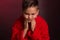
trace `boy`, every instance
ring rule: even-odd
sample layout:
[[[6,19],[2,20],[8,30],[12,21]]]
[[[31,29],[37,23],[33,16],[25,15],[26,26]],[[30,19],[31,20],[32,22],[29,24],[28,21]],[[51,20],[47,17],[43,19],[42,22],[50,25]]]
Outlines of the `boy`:
[[[12,35],[11,40],[51,40],[49,38],[48,27],[47,23],[45,21],[42,17],[38,15],[39,13],[38,1],[36,0],[23,0],[22,5],[22,7],[23,11],[22,9],[23,12],[21,17],[15,22],[13,27],[12,28]]]

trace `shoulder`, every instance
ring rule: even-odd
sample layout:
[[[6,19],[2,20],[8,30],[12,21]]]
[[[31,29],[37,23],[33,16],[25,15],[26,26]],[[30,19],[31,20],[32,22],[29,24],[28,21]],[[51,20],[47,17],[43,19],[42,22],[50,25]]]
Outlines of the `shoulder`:
[[[37,16],[37,18],[36,18],[38,23],[42,25],[43,26],[47,25],[47,24],[46,20],[42,17],[41,16]]]
[[[13,28],[19,29],[22,28],[22,21],[23,23],[22,17],[19,17],[13,24],[13,26],[12,24]]]

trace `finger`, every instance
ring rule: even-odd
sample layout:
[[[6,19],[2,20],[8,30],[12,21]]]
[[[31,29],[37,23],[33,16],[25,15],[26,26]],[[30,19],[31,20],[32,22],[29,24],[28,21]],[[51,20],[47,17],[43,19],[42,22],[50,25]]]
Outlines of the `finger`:
[[[25,28],[28,28],[28,21],[25,20],[24,25]]]
[[[36,23],[34,19],[31,23],[31,27],[32,31],[34,31]]]

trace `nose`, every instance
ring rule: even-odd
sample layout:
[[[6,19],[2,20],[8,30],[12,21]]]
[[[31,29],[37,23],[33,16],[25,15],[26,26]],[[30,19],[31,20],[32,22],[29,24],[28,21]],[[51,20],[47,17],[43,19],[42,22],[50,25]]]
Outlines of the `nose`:
[[[31,15],[28,15],[28,19],[31,19]]]

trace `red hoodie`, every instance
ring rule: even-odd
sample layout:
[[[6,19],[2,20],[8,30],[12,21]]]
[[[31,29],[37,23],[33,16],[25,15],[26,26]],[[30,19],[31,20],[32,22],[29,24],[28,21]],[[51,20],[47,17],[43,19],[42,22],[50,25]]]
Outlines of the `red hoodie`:
[[[44,19],[40,16],[38,16],[35,18],[36,24],[35,29],[32,35],[30,35],[31,39],[30,40],[46,40],[50,40],[48,29],[48,26]],[[12,28],[12,35],[11,40],[29,40],[28,38],[29,37],[24,38],[22,37],[24,28],[23,25],[24,21],[24,17],[21,16],[14,24]],[[29,35],[28,31],[27,34],[28,35]]]

